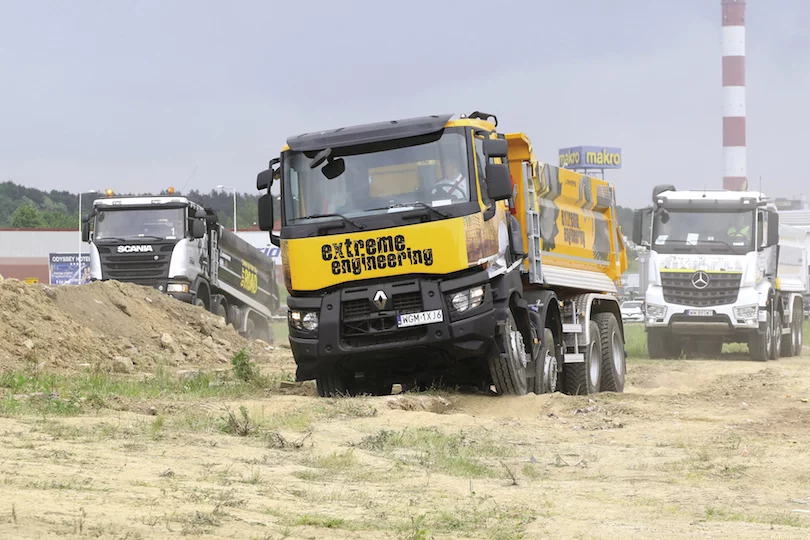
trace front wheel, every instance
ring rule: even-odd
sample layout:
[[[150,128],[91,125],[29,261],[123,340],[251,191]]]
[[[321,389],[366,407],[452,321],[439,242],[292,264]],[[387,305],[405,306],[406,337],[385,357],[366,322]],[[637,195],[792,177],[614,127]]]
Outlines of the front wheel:
[[[781,357],[782,332],[783,328],[782,317],[781,313],[778,312],[774,314],[772,345],[770,356],[770,359],[775,360]]]
[[[749,355],[751,360],[765,362],[769,359],[772,351],[772,339],[771,316],[770,312],[766,312],[765,332],[754,331],[749,338]]]
[[[489,365],[490,373],[498,394],[513,395],[525,395],[528,390],[527,370],[528,358],[522,333],[518,328],[510,308],[507,312],[507,318],[496,335],[498,343],[499,354],[489,359]]]

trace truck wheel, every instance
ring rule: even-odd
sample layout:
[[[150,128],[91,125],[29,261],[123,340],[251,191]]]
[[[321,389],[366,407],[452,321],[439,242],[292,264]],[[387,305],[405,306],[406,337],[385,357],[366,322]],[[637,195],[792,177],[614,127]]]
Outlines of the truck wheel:
[[[799,355],[801,350],[800,339],[801,341],[802,326],[801,311],[794,309],[792,313],[791,333],[781,337],[781,355],[784,357],[791,357]]]
[[[599,391],[601,382],[601,373],[602,355],[600,334],[598,324],[593,320],[589,322],[590,334],[590,339],[585,352],[585,361],[582,363],[566,364],[564,369],[565,385],[566,393],[570,395],[585,395],[594,394]]]
[[[749,355],[751,360],[764,362],[768,360],[770,356],[772,347],[772,341],[771,320],[770,313],[766,311],[766,326],[767,330],[762,334],[757,331],[752,332],[749,338]]]
[[[548,328],[544,328],[541,335],[540,342],[534,349],[535,370],[534,389],[535,394],[553,393],[557,391],[559,362],[556,353],[556,347],[554,340],[553,332]]]
[[[801,357],[803,350],[803,312],[801,308],[794,311],[795,338],[794,345],[794,355]]]
[[[676,359],[681,356],[682,348],[680,342],[675,339],[667,329],[648,329],[646,333],[647,337],[648,353],[651,359]]]
[[[778,312],[774,314],[773,335],[770,359],[775,360],[781,357],[782,332],[783,328],[782,319],[782,314]]]
[[[528,386],[526,367],[529,359],[525,349],[523,336],[519,330],[510,308],[507,312],[507,319],[495,336],[498,343],[499,354],[489,360],[490,373],[498,394],[511,395],[526,395]]]
[[[334,370],[330,370],[316,378],[316,386],[317,392],[320,397],[348,397],[352,395],[351,388],[352,377],[345,373]]]
[[[615,316],[611,313],[600,313],[595,315],[594,319],[598,325],[601,342],[601,366],[602,372],[601,391],[623,392],[625,383],[626,361],[624,353],[624,342]]]

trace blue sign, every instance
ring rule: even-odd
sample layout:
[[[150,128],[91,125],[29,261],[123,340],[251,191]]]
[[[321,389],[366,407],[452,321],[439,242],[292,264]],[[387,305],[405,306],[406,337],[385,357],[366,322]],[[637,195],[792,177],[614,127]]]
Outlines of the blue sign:
[[[51,253],[49,256],[49,280],[51,285],[72,285],[85,284],[90,282],[90,257],[89,253],[82,253],[81,258],[81,267],[79,267],[77,253]]]
[[[564,168],[575,169],[620,169],[622,162],[621,149],[613,147],[585,146],[572,147],[559,150],[559,166]]]

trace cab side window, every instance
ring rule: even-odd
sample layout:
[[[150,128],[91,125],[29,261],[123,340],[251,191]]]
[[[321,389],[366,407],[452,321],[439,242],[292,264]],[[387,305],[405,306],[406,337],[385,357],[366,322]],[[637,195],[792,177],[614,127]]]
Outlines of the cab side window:
[[[477,174],[481,193],[482,201],[487,208],[492,207],[492,202],[488,195],[485,177],[485,171],[486,157],[483,150],[483,139],[476,136],[474,139],[475,147]]]

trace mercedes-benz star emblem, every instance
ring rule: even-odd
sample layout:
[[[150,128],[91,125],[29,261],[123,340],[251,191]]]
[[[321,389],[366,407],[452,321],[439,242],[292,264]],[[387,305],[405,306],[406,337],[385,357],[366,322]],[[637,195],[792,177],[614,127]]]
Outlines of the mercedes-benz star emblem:
[[[373,298],[373,302],[378,309],[379,310],[383,310],[387,303],[388,298],[386,294],[382,290],[378,290]]]
[[[709,278],[708,274],[704,271],[699,271],[692,275],[692,283],[695,288],[700,289],[704,289],[708,286],[709,282]]]

